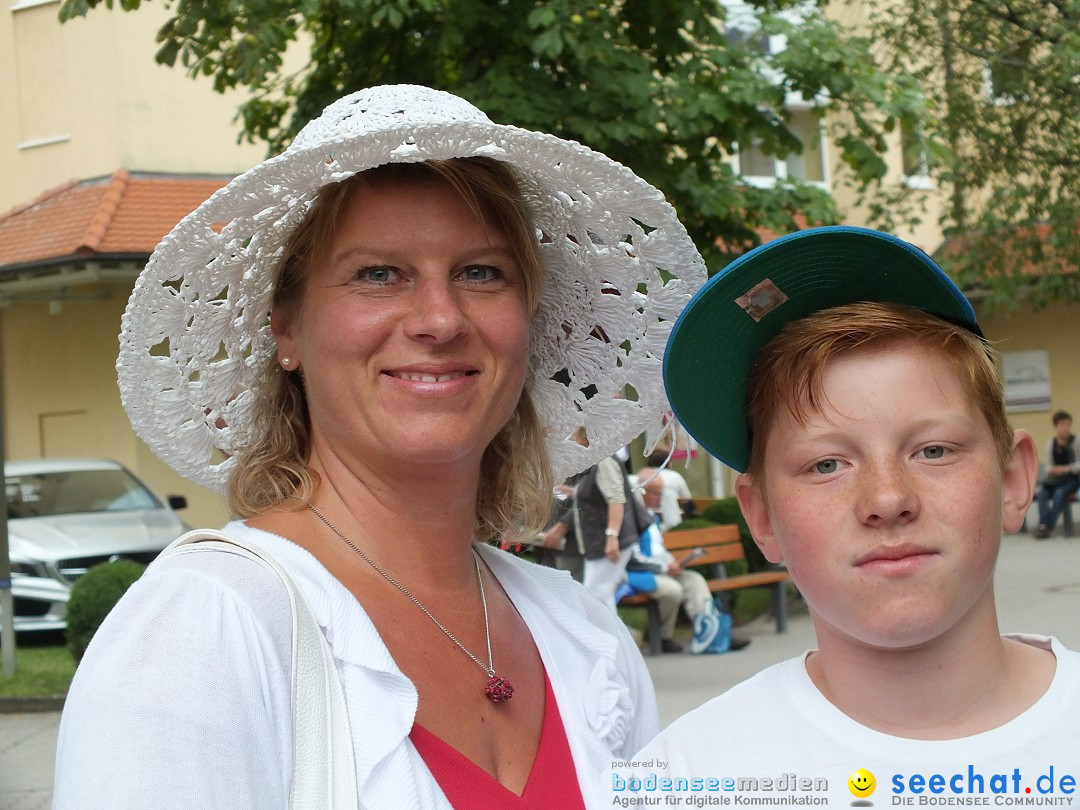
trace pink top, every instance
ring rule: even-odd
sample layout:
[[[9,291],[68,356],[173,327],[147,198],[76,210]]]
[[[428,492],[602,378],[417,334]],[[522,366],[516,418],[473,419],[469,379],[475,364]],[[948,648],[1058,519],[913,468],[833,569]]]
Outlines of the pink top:
[[[457,810],[472,810],[477,807],[486,810],[584,810],[585,806],[576,777],[576,771],[553,691],[545,673],[545,706],[540,741],[523,793],[519,796],[433,733],[418,724],[413,725],[409,737],[452,806]]]

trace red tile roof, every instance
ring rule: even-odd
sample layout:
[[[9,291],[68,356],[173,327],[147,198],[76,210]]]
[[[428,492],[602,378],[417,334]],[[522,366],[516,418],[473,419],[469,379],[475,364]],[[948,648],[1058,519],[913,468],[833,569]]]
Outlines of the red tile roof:
[[[48,263],[67,257],[89,258],[99,254],[149,256],[160,240],[181,219],[232,178],[225,176],[215,177],[132,173],[120,169],[111,176],[66,183],[0,215],[0,268]]]
[[[756,245],[750,242],[740,243],[729,241],[722,237],[717,238],[714,243],[717,248],[723,252],[735,257],[743,254],[758,246],[779,238],[785,234],[781,232],[777,232],[762,226],[758,226],[753,229],[758,240]],[[804,230],[810,226],[804,214],[797,211],[792,218],[797,230]]]

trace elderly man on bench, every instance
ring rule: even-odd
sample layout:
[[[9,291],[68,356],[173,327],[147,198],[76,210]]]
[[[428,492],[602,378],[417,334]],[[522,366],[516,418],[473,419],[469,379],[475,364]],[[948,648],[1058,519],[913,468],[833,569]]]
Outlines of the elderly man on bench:
[[[665,547],[657,519],[665,484],[655,468],[643,468],[637,475],[642,500],[654,522],[642,535],[627,567],[627,581],[632,592],[647,595],[657,602],[660,621],[660,648],[663,653],[683,652],[683,646],[673,639],[679,606],[683,605],[693,622],[694,632],[690,652],[695,653],[716,653],[742,649],[750,640],[731,638],[729,617],[720,614],[705,578],[698,572],[686,567],[693,562],[693,551],[678,560]]]

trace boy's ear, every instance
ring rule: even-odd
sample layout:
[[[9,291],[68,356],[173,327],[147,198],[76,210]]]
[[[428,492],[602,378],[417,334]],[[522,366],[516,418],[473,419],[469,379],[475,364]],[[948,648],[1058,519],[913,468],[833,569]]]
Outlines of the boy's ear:
[[[766,498],[755,488],[753,480],[749,475],[744,473],[737,477],[735,485],[736,495],[742,512],[756,544],[769,562],[778,563],[784,559],[773,531]]]
[[[1018,429],[1014,431],[1012,453],[1004,472],[1002,492],[1003,504],[1003,530],[1010,533],[1018,531],[1023,524],[1035,492],[1038,463],[1037,449],[1034,440],[1027,431]]]

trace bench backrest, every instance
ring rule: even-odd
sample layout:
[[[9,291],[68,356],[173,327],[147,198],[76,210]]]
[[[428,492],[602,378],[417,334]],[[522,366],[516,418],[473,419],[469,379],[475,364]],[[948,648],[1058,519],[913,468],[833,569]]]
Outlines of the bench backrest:
[[[665,532],[663,536],[665,547],[680,561],[689,550],[700,547],[705,551],[705,555],[691,562],[692,566],[719,564],[745,559],[745,552],[740,537],[739,527],[734,524],[725,524],[712,527]]]

